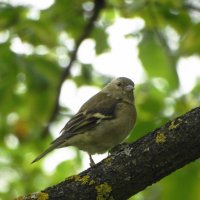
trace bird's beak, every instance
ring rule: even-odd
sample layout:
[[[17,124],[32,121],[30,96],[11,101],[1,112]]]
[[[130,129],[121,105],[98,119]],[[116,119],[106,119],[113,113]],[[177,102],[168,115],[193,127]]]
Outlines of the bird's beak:
[[[130,91],[134,89],[134,86],[133,85],[129,85],[125,87],[125,89],[126,91]]]

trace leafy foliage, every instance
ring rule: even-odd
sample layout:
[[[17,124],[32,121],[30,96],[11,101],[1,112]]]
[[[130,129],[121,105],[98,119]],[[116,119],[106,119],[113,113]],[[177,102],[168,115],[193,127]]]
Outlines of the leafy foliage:
[[[92,15],[95,3],[91,1],[76,0],[76,1],[57,0],[48,8],[44,10],[35,10],[30,6],[15,6],[9,3],[0,3],[0,82],[0,144],[0,174],[2,178],[0,193],[3,199],[11,199],[19,195],[35,191],[56,183],[68,176],[78,172],[82,165],[83,161],[78,151],[74,159],[62,162],[58,165],[52,175],[44,170],[44,160],[33,166],[29,164],[33,158],[41,152],[48,144],[51,139],[51,133],[44,137],[42,133],[54,107],[60,81],[63,74],[63,68],[69,63],[75,44],[84,32],[86,24]],[[178,62],[182,57],[195,55],[199,56],[200,52],[200,8],[193,2],[178,0],[163,0],[159,1],[151,0],[129,0],[125,1],[117,0],[107,0],[98,19],[93,25],[93,29],[89,37],[95,41],[95,48],[97,57],[110,50],[107,28],[111,25],[120,17],[130,19],[141,18],[145,23],[144,28],[128,36],[134,38],[139,36],[140,40],[138,47],[140,59],[147,77],[142,83],[138,84],[135,92],[138,115],[137,125],[127,141],[132,141],[164,123],[173,117],[183,113],[198,105],[200,100],[200,81],[197,81],[195,86],[189,94],[174,95],[179,91],[180,85],[179,75],[177,70]],[[187,166],[130,199],[157,199],[161,200],[176,199],[187,200],[200,198],[199,189],[200,184],[199,173],[199,161]],[[82,63],[77,59],[72,68],[78,68],[78,74],[73,74],[72,70],[68,76],[78,87],[85,84],[102,87],[110,78],[95,71],[91,63]],[[62,113],[66,115],[70,113],[69,107],[56,114],[55,125],[65,118]],[[17,51],[13,46],[15,40],[28,50]],[[178,40],[173,42],[174,36],[169,34],[169,29],[176,33]],[[35,15],[30,14],[37,11]]]

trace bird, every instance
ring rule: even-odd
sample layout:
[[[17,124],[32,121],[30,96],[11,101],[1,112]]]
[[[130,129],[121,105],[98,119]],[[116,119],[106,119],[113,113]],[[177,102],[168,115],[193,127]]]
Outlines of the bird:
[[[95,163],[92,158],[92,155],[96,154],[100,154],[104,153],[119,144],[128,136],[130,132],[133,128],[135,124],[137,116],[135,105],[134,92],[134,83],[131,79],[124,77],[120,77],[114,79],[109,83],[99,92],[84,103],[76,114],[68,121],[64,127],[60,132],[60,136],[56,139],[51,142],[50,147],[32,161],[33,163],[39,160],[54,149],[71,146],[75,146],[79,149],[88,153],[91,167],[95,165]]]

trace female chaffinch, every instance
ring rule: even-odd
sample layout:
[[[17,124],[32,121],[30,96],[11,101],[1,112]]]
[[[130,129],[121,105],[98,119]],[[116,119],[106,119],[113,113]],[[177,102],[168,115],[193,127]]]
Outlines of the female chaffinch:
[[[107,85],[98,93],[92,97],[85,103],[82,106],[76,114],[69,120],[61,131],[61,135],[56,139],[52,142],[50,147],[40,155],[31,162],[33,163],[39,160],[52,150],[59,148],[70,146],[75,146],[84,151],[88,152],[90,160],[90,166],[95,165],[91,155],[98,153],[99,154],[103,153],[115,146],[124,140],[127,136],[134,126],[137,116],[135,107],[134,102],[134,95],[133,93],[134,85],[133,81],[125,77],[121,77],[113,80]]]

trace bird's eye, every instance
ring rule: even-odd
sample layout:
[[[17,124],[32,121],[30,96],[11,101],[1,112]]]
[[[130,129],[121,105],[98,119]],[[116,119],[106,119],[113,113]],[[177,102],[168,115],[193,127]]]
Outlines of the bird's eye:
[[[122,85],[121,81],[120,83],[119,81],[117,84],[118,87],[121,87]]]

